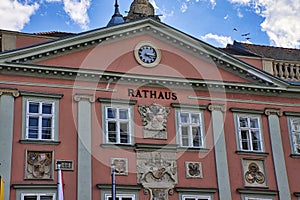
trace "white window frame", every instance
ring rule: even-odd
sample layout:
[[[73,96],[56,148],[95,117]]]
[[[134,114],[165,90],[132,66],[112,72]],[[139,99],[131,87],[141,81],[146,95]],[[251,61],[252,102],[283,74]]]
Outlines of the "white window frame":
[[[105,112],[105,143],[110,144],[123,144],[127,145],[132,144],[132,136],[131,117],[131,111],[130,107],[122,106],[115,106],[112,105],[108,106],[104,106]],[[109,141],[108,124],[110,122],[115,122],[116,124],[116,142],[111,142]],[[121,140],[120,123],[127,123],[128,125],[128,142],[126,143],[122,143]],[[116,118],[108,118],[108,109],[111,109],[109,108],[115,109],[117,110],[116,114]],[[119,112],[121,110],[126,110],[127,112],[128,119],[120,119]]]
[[[135,194],[116,194],[116,198],[120,198],[118,199],[121,200],[124,198],[132,198],[130,199],[135,200],[136,199]],[[113,197],[110,195],[112,194],[105,194],[105,200],[109,200],[109,198]]]
[[[31,140],[39,140],[52,141],[54,140],[55,124],[55,114],[56,116],[55,109],[55,102],[53,101],[34,100],[33,100],[27,100],[26,103],[26,138],[24,139]],[[42,136],[42,119],[43,117],[47,117],[51,118],[51,138],[49,139],[43,139]],[[29,138],[29,118],[33,116],[36,117],[37,117],[39,126],[38,127],[38,138]],[[39,106],[39,113],[29,113],[30,102],[31,103],[37,103]],[[43,104],[49,104],[52,106],[51,109],[51,114],[43,114],[42,112],[42,108]]]
[[[257,115],[238,114],[237,114],[236,119],[238,138],[238,142],[239,148],[241,151],[258,152],[264,152],[264,148],[263,135],[261,126],[261,116]],[[258,131],[259,133],[259,140],[260,150],[256,150],[253,148],[253,144],[254,142],[251,134],[248,133],[252,131]],[[248,144],[249,149],[243,149],[243,144],[242,131],[246,131],[248,132],[247,136]],[[240,124],[240,118],[247,118],[248,126],[249,127],[241,127]],[[256,128],[250,126],[251,123],[250,122],[251,119],[254,119],[258,121],[258,127],[254,127]]]
[[[300,117],[292,117],[290,118],[289,119],[290,135],[292,150],[294,154],[300,154],[300,128],[299,130],[295,130],[294,128],[293,121],[294,121],[298,120],[300,125]],[[298,143],[297,140],[297,136],[298,138]]]
[[[196,195],[182,195],[182,200],[184,200],[188,198],[190,199],[193,198],[195,200],[211,200],[211,196]]]
[[[180,147],[193,148],[205,148],[205,142],[204,138],[205,138],[203,123],[203,113],[201,112],[196,112],[185,110],[181,110],[177,112],[177,123],[179,136],[178,137]],[[199,146],[196,146],[193,144],[194,140],[193,139],[193,135],[192,131],[194,127],[199,127],[199,132],[200,130],[199,137]],[[183,140],[182,127],[187,127],[188,131],[188,144],[187,146],[183,145]],[[185,123],[181,121],[181,114],[187,114],[189,122]],[[192,118],[191,116],[193,115],[198,115],[199,119],[199,122],[193,123],[191,119]]]
[[[54,193],[22,193],[21,196],[21,200],[24,200],[26,196],[36,196],[37,198],[37,200],[40,200],[40,197],[45,196],[52,196],[52,200],[55,200],[56,198],[56,194]]]

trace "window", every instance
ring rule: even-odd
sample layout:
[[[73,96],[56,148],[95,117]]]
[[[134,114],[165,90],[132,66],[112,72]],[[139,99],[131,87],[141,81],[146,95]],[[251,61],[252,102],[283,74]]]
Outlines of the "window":
[[[106,123],[105,121],[106,127],[106,143],[123,144],[131,144],[131,136],[130,129],[131,131],[130,122],[130,109],[125,107],[105,107],[105,117]]]
[[[55,198],[54,199],[55,194],[22,194],[21,200],[54,200]]]
[[[209,196],[205,196],[191,195],[183,195],[182,198],[182,200],[211,200],[211,197]]]
[[[26,139],[35,140],[54,140],[54,118],[55,120],[54,113],[54,102],[48,101],[32,101],[28,100],[27,102],[26,117]]]
[[[263,151],[262,138],[261,128],[260,121],[260,117],[258,116],[252,116],[238,115],[237,117],[237,121],[239,142],[239,146],[241,150],[246,151],[255,151],[259,152]]]
[[[291,118],[290,121],[290,131],[292,144],[293,152],[296,154],[300,154],[300,118]]]
[[[116,200],[135,200],[135,195],[133,194],[117,194],[116,196]],[[112,200],[112,199],[111,195],[105,195],[105,200]]]
[[[269,198],[258,198],[254,197],[256,198],[250,197],[245,197],[245,200],[273,200]]]
[[[185,112],[178,112],[178,121],[180,146],[185,147],[204,147],[204,143],[202,123],[202,118],[201,113]]]

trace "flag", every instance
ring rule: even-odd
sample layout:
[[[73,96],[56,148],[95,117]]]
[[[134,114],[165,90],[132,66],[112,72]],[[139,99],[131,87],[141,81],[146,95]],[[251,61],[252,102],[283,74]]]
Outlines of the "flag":
[[[4,200],[4,179],[1,178],[1,175],[0,177],[0,200]]]
[[[58,170],[57,175],[58,173],[57,177],[58,175],[58,191],[57,189],[58,200],[64,200],[64,187],[63,176],[60,166],[60,164],[57,165]]]

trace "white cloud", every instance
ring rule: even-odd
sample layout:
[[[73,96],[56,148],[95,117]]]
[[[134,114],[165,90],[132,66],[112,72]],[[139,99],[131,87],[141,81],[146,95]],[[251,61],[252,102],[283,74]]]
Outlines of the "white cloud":
[[[215,34],[209,33],[203,36],[201,36],[202,40],[215,46],[224,47],[226,47],[227,44],[231,44],[233,43],[233,39],[232,41],[231,37],[221,36]]]
[[[186,3],[184,1],[181,6],[181,12],[183,12],[183,13],[187,11],[188,7]]]
[[[266,32],[269,38],[272,45],[283,47],[296,48],[300,48],[300,25],[299,21],[300,17],[300,1],[290,0],[227,0],[231,3],[235,3],[244,6],[250,7],[254,9],[255,13],[263,17],[264,21],[260,24],[262,31]]]
[[[0,25],[1,29],[4,29],[18,31],[22,30],[25,24],[29,23],[31,17],[39,7],[39,3],[30,4],[24,3],[20,3],[16,0],[1,0],[0,7],[0,17],[1,15]]]
[[[49,3],[56,2],[61,2],[63,0],[44,0]]]
[[[88,28],[89,18],[87,12],[88,8],[90,7],[91,1],[92,0],[79,0],[81,1],[73,0],[63,0],[64,5],[64,9],[65,11],[75,23],[79,24],[79,25],[82,29],[87,30]]]

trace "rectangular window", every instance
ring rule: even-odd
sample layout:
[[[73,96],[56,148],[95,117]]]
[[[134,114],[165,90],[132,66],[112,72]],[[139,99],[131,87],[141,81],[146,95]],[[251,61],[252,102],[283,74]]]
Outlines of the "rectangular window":
[[[300,154],[300,118],[291,118],[290,121],[290,127],[292,144],[293,150],[295,154]]]
[[[130,122],[130,109],[128,108],[114,107],[105,107],[105,111],[106,131],[106,143],[123,144],[131,144]]]
[[[42,101],[27,101],[26,106],[27,106],[26,113],[26,139],[35,140],[54,140],[54,119],[55,115],[54,110],[54,102]]]
[[[211,197],[209,196],[205,196],[191,195],[183,195],[182,198],[182,200],[211,200]]]
[[[204,137],[202,125],[201,113],[183,112],[178,112],[178,121],[180,145],[183,147],[204,147]]]
[[[250,116],[238,115],[237,118],[238,131],[239,137],[239,141],[240,149],[246,151],[255,151],[259,152],[263,151],[262,139],[261,126],[260,121],[260,117],[256,116]]]
[[[22,194],[22,196],[21,200],[54,200],[55,194]]]
[[[135,195],[133,194],[117,194],[116,196],[116,200],[135,200]],[[105,200],[112,200],[112,199],[111,195],[105,195]]]

